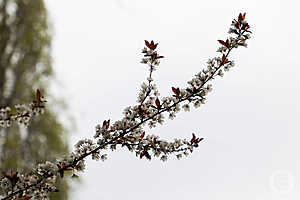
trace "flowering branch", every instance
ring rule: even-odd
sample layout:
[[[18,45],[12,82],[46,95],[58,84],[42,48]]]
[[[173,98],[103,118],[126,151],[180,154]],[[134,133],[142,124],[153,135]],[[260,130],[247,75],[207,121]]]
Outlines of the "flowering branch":
[[[14,106],[15,109],[13,110],[9,107],[1,108],[0,111],[0,127],[6,128],[10,127],[13,122],[18,122],[18,124],[22,124],[26,126],[27,127],[31,118],[39,114],[43,114],[45,106],[44,103],[47,102],[42,95],[39,89],[37,89],[36,94],[36,99],[28,105],[23,104],[21,105],[19,104]]]
[[[176,139],[172,142],[165,141],[154,135],[147,135],[143,129],[145,125],[151,128],[164,123],[165,113],[170,119],[174,119],[181,108],[185,111],[189,111],[192,104],[196,108],[205,103],[206,96],[212,89],[212,85],[207,83],[218,76],[223,77],[224,73],[234,66],[234,62],[228,59],[229,54],[233,48],[237,48],[241,46],[247,47],[246,41],[250,38],[249,26],[245,19],[245,13],[239,15],[237,20],[233,20],[228,33],[232,34],[236,37],[229,37],[226,41],[218,40],[221,46],[217,51],[221,53],[222,56],[209,59],[207,68],[196,74],[194,78],[189,81],[187,88],[183,89],[176,87],[171,87],[172,95],[160,99],[156,85],[153,83],[152,74],[160,64],[159,59],[165,58],[159,55],[156,49],[159,44],[145,40],[146,47],[142,50],[144,56],[141,62],[149,66],[149,72],[148,83],[143,83],[137,100],[137,105],[125,108],[122,119],[111,124],[109,119],[96,126],[96,133],[93,140],[89,139],[80,140],[75,146],[75,151],[69,156],[57,161],[56,163],[47,162],[39,165],[29,174],[21,174],[12,171],[9,175],[3,172],[3,176],[0,180],[0,195],[6,195],[2,200],[11,199],[29,199],[34,196],[37,199],[47,199],[47,193],[58,191],[54,186],[55,181],[57,177],[63,178],[66,171],[70,171],[73,173],[72,177],[79,177],[76,173],[85,169],[85,158],[91,155],[94,160],[106,160],[108,155],[104,153],[107,149],[114,150],[118,147],[127,147],[128,150],[135,153],[140,159],[145,158],[149,160],[156,156],[165,162],[170,154],[175,154],[178,159],[193,152],[193,149],[198,147],[203,138],[199,138],[193,133],[191,139]]]

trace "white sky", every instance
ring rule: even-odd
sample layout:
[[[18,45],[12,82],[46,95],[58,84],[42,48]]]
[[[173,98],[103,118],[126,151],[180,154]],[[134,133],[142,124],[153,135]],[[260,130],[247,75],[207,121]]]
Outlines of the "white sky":
[[[295,200],[300,198],[299,121],[300,108],[298,104],[300,100],[299,21],[299,1],[259,0],[244,1],[232,0],[221,1],[137,0],[67,0],[53,1],[48,0],[47,4],[55,31],[53,47],[54,66],[61,89],[54,91],[65,99],[69,105],[69,113],[75,117],[78,129],[70,134],[71,145],[82,138],[92,138],[95,126],[106,119],[116,120],[121,119],[123,109],[127,106],[135,104],[140,85],[147,76],[148,70],[146,66],[139,64],[145,39],[159,42],[159,52],[166,57],[154,75],[162,96],[170,94],[172,85],[181,87],[205,66],[207,60],[217,55],[218,39],[225,39],[231,20],[241,12],[247,12],[246,17],[254,34],[250,40],[248,49],[242,48],[234,51],[231,58],[235,60],[236,66],[222,78],[213,82],[214,90],[209,96],[206,104],[199,109],[186,113],[182,112],[175,120],[166,122],[164,126],[151,130],[149,134],[157,134],[163,138],[190,138],[193,132],[205,139],[198,149],[190,156],[179,161],[172,157],[168,162],[140,160],[133,154],[126,151],[109,152],[108,160],[104,162],[88,161],[86,172],[81,175],[82,183],[74,186],[71,200],[89,199],[114,200],[118,199],[139,200],[185,199],[226,200]]]

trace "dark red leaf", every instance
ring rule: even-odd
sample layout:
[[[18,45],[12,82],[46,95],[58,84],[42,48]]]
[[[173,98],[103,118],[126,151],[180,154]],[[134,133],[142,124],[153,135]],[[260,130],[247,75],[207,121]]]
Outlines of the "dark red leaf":
[[[160,106],[161,108],[160,102],[158,98],[155,100],[155,103],[158,109],[160,109]]]
[[[110,124],[110,119],[106,121],[105,119],[102,126],[106,128],[107,130],[109,128]]]
[[[146,39],[145,41],[145,45],[149,48],[150,48],[150,44]]]
[[[225,46],[228,48],[230,47],[230,42],[227,38]]]
[[[242,23],[242,21],[244,21],[246,13],[242,14],[241,12],[238,17],[238,25],[239,27]]]
[[[240,13],[238,17],[238,22],[240,26],[242,19],[242,14]]]
[[[145,155],[144,151],[140,153],[140,159],[143,159],[141,158]]]
[[[155,44],[153,40],[149,43],[146,39],[145,41],[145,45],[151,50],[155,50],[157,47],[158,43]]]
[[[219,43],[226,47],[226,43],[222,40],[218,40]]]
[[[36,99],[39,103],[41,101],[41,97],[42,97],[41,93],[39,89],[37,89],[36,94]]]
[[[222,58],[222,62],[220,63],[225,64],[231,62],[226,58],[227,57],[223,54]]]
[[[106,124],[106,129],[108,129],[110,125],[110,119],[109,119]]]
[[[2,175],[7,178],[8,178],[8,175],[5,173],[7,172],[1,171]]]
[[[235,26],[238,30],[240,26],[240,25],[237,21],[235,24]]]
[[[177,94],[177,92],[176,88],[172,87],[172,90],[174,94]]]
[[[172,89],[173,93],[177,96],[179,96],[180,92],[179,88],[176,88],[172,87]]]
[[[245,24],[244,23],[241,29],[243,30],[246,30],[250,28],[250,25],[249,27],[248,23]]]
[[[240,12],[239,19],[240,17],[242,21],[243,19],[244,21],[246,13],[241,14]]]
[[[158,43],[155,44],[153,40],[152,39],[151,44],[152,50],[155,50],[157,47]]]
[[[193,136],[191,140],[191,144],[192,142],[193,144],[196,139],[196,137],[194,133],[191,135]]]
[[[144,131],[140,137],[140,139],[143,139],[145,135],[145,133]]]

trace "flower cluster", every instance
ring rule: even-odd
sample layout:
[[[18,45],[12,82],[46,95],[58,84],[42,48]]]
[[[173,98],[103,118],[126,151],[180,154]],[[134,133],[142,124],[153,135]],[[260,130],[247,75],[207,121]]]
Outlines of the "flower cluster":
[[[155,157],[165,162],[172,153],[179,159],[192,153],[195,148],[199,147],[199,143],[204,139],[198,137],[193,133],[191,139],[175,139],[172,141],[167,141],[159,138],[159,136],[146,134],[144,127],[147,126],[153,128],[158,124],[164,124],[165,118],[174,119],[181,110],[190,111],[192,106],[196,108],[205,103],[207,94],[212,91],[212,86],[209,82],[218,76],[223,77],[224,73],[234,66],[234,62],[229,60],[228,57],[232,49],[241,46],[247,47],[246,41],[250,38],[249,26],[245,19],[245,13],[239,14],[238,19],[233,21],[230,28],[229,33],[235,36],[224,40],[217,40],[221,45],[217,51],[222,55],[208,60],[206,68],[196,74],[192,79],[187,82],[187,88],[171,87],[169,96],[161,98],[157,88],[152,78],[152,73],[160,63],[159,59],[164,58],[156,52],[158,44],[145,40],[146,47],[142,50],[144,56],[141,62],[149,67],[148,83],[143,83],[137,99],[137,104],[124,109],[124,115],[122,119],[113,123],[109,119],[104,121],[96,126],[96,132],[93,139],[84,139],[79,141],[75,146],[75,150],[71,155],[59,160],[55,163],[48,162],[41,164],[31,173],[24,175],[12,172],[8,176],[4,171],[0,181],[0,196],[6,196],[1,200],[10,199],[29,199],[34,196],[34,199],[47,199],[47,193],[51,191],[58,191],[53,185],[57,177],[63,178],[66,171],[71,171],[74,177],[78,177],[77,172],[85,170],[85,160],[89,155],[95,160],[107,160],[107,154],[103,152],[109,150],[114,150],[120,147],[125,147],[131,152],[141,159],[144,158],[150,160]],[[35,106],[43,102],[39,92]]]
[[[37,88],[36,94],[36,98],[33,102],[28,105],[23,104],[19,106],[19,104],[14,106],[14,110],[9,107],[1,108],[0,111],[0,127],[4,127],[5,128],[10,127],[13,122],[16,122],[23,125],[28,126],[29,122],[32,117],[43,113],[45,108],[44,104],[46,101],[39,90]]]
[[[56,174],[58,168],[52,163],[47,161],[47,162],[43,164],[39,164],[36,169],[32,170],[32,172],[27,174],[15,172],[12,171],[8,174],[2,172],[3,177],[0,181],[0,189],[1,195],[6,195],[6,199],[30,199],[34,196],[35,199],[48,199],[48,192],[58,192],[58,189],[54,185],[56,181]],[[23,191],[17,193],[13,196],[13,191]]]

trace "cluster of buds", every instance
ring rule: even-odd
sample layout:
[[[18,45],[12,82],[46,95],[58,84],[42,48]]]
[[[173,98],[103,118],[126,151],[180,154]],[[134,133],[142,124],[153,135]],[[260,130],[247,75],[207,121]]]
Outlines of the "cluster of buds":
[[[144,57],[141,62],[150,68],[150,73],[148,79],[148,84],[143,83],[140,92],[138,96],[137,105],[127,107],[123,112],[124,116],[122,119],[113,123],[108,119],[97,125],[94,140],[90,139],[84,139],[79,141],[75,146],[75,151],[69,156],[54,163],[47,162],[38,166],[32,173],[25,175],[14,173],[8,175],[4,173],[0,181],[1,190],[0,196],[6,195],[2,200],[11,199],[29,199],[33,196],[37,199],[47,199],[47,192],[52,191],[57,191],[53,185],[57,177],[63,178],[66,171],[72,171],[72,177],[78,177],[77,172],[85,170],[85,159],[90,155],[95,161],[100,159],[103,161],[107,159],[107,154],[103,152],[109,150],[114,150],[119,147],[125,147],[131,152],[141,159],[144,158],[150,160],[155,157],[165,162],[171,154],[175,155],[180,160],[184,154],[186,156],[193,152],[194,148],[198,148],[203,138],[197,136],[193,133],[191,139],[174,139],[174,141],[167,141],[159,138],[158,136],[146,134],[144,126],[152,128],[159,124],[164,124],[166,114],[170,119],[174,119],[180,110],[189,111],[192,105],[196,108],[205,103],[207,94],[212,91],[212,85],[207,83],[218,76],[223,77],[224,73],[234,66],[234,62],[228,59],[229,54],[232,49],[241,46],[247,47],[246,41],[250,38],[249,26],[245,19],[245,13],[239,15],[238,19],[233,21],[229,32],[236,35],[225,40],[217,40],[222,45],[217,51],[222,55],[208,60],[206,68],[196,74],[195,77],[188,81],[188,88],[170,87],[170,96],[159,98],[159,93],[155,84],[153,84],[152,73],[159,64],[159,59],[164,58],[156,52],[158,44],[153,41],[149,42],[145,40],[146,47],[142,50]],[[43,102],[39,90],[37,93],[37,100],[34,105],[40,107]]]
[[[42,95],[39,89],[37,89],[36,94],[35,100],[31,103],[28,105],[23,104],[21,105],[19,104],[14,106],[14,109],[13,109],[9,107],[1,108],[0,111],[0,127],[2,127],[6,128],[10,127],[13,122],[16,122],[25,126],[28,126],[29,124],[30,119],[34,116],[36,116],[43,113],[44,111],[45,106],[44,104],[46,101]]]

